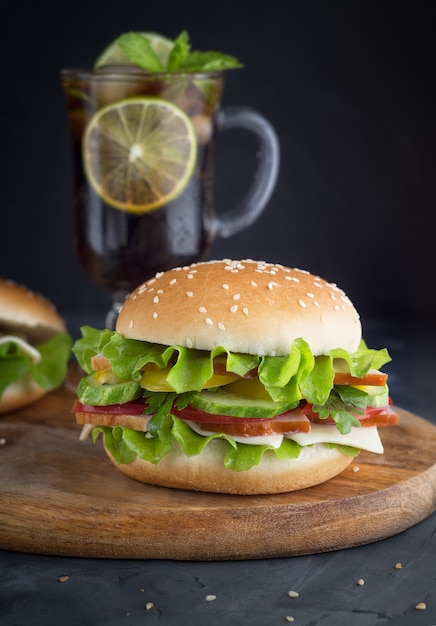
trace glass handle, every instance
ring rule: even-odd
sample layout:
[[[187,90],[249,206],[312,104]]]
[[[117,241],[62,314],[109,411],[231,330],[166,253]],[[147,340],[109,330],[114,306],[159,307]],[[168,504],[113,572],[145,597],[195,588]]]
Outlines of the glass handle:
[[[217,123],[218,132],[234,128],[245,129],[257,135],[260,145],[257,153],[258,163],[253,182],[245,197],[232,209],[223,213],[215,216],[214,229],[214,234],[224,238],[228,238],[250,226],[262,213],[274,189],[278,174],[280,157],[279,142],[275,130],[263,116],[252,109],[247,107],[227,107],[219,112]]]

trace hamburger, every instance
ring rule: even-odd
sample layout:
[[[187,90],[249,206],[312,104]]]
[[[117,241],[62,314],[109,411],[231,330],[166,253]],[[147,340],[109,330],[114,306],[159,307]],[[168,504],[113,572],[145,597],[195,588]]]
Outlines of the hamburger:
[[[53,304],[46,298],[15,282],[5,279],[0,279],[0,414],[13,411],[37,401],[50,391],[60,386],[65,377],[72,344],[71,338],[66,329],[65,323]]]
[[[368,349],[363,340],[359,314],[341,288],[306,271],[266,262],[221,260],[202,262],[156,274],[131,293],[123,304],[114,331],[85,327],[72,349],[85,375],[80,381],[73,410],[77,422],[83,425],[81,438],[102,436],[104,448],[112,463],[126,475],[141,482],[168,487],[231,494],[268,494],[298,490],[327,481],[344,470],[362,449],[378,454],[384,453],[378,428],[397,424],[399,417],[391,407],[386,374],[379,369],[391,360],[387,350]]]

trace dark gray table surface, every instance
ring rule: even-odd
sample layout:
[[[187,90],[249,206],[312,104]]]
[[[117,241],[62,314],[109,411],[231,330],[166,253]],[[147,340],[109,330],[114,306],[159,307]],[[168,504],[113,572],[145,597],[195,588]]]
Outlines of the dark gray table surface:
[[[434,514],[415,526],[396,536],[368,545],[340,551],[297,557],[246,561],[196,562],[69,558],[2,551],[0,555],[0,624],[10,626],[92,625],[119,626],[130,625],[201,626],[240,625],[259,626],[292,623],[299,626],[393,626],[436,626],[436,518]],[[364,320],[365,338],[372,347],[388,347],[394,361],[387,367],[391,392],[396,404],[436,424],[436,369],[435,365],[436,333],[431,322],[413,323]],[[415,607],[424,602],[425,610]],[[298,596],[288,595],[290,591],[298,592]]]

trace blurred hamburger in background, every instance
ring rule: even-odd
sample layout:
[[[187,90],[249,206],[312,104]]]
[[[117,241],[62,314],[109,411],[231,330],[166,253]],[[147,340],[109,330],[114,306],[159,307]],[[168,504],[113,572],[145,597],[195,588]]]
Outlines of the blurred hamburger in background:
[[[35,402],[52,390],[60,386],[65,378],[72,342],[66,328],[65,323],[53,304],[48,299],[13,281],[1,278],[0,283],[0,413],[10,412]]]

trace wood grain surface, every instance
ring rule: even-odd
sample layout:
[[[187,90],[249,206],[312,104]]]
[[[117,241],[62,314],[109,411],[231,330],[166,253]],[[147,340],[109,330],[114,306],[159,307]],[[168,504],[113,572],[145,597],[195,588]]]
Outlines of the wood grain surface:
[[[436,509],[436,425],[399,408],[400,426],[379,429],[386,450],[383,456],[362,452],[341,475],[324,484],[297,492],[264,496],[240,496],[200,493],[147,486],[122,475],[108,460],[101,442],[79,441],[80,429],[70,411],[74,394],[65,386],[36,404],[16,413],[0,417],[0,548],[16,551],[56,555],[88,557],[195,560],[217,560],[280,557],[330,551],[370,543],[401,532],[430,515]]]

